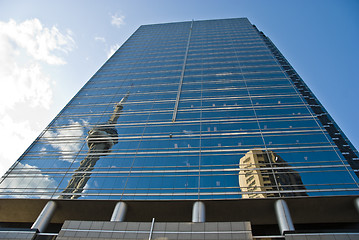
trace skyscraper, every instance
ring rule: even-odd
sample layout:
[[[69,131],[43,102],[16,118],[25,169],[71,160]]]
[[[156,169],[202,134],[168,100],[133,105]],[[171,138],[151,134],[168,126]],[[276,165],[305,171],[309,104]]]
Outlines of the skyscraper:
[[[274,192],[279,188],[282,197],[297,196],[307,196],[305,187],[298,172],[294,170],[278,155],[272,151],[254,150],[250,150],[245,156],[240,159],[239,168],[240,166],[239,181],[239,186],[242,192],[249,192],[249,194],[243,194],[241,198],[258,198],[279,197],[279,194]],[[272,167],[273,164],[277,167]]]
[[[165,239],[249,239],[272,238],[303,239],[303,234],[309,239],[323,234],[327,237],[344,234],[359,237],[355,232],[358,226],[358,152],[302,80],[269,39],[245,18],[158,24],[141,26],[95,74],[58,115],[2,178],[0,186],[0,226],[7,229],[0,232],[0,237],[10,233],[27,238],[31,236],[64,239],[86,238]]]

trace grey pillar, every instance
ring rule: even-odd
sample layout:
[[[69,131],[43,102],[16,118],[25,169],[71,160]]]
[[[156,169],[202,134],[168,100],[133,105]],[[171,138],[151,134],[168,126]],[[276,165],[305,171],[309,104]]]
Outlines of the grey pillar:
[[[116,205],[114,210],[110,221],[124,221],[127,209],[127,204],[124,202],[118,202]]]
[[[356,198],[354,201],[355,207],[359,214],[359,198]]]
[[[205,206],[203,202],[199,201],[198,201],[194,203],[192,213],[192,222],[205,222]]]
[[[45,206],[32,226],[31,229],[36,229],[40,232],[44,232],[52,217],[55,211],[56,207],[56,203],[53,201],[49,201]]]
[[[285,201],[283,200],[277,200],[275,203],[275,208],[278,224],[279,224],[280,232],[283,236],[286,232],[294,232],[295,230],[290,214],[289,209]]]

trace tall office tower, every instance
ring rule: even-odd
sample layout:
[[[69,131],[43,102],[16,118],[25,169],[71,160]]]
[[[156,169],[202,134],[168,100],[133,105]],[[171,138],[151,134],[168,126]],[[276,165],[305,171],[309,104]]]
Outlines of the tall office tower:
[[[307,196],[305,188],[299,173],[291,168],[280,156],[269,150],[265,151],[261,150],[252,150],[247,153],[240,160],[239,187],[243,193],[241,198],[257,198],[280,197],[276,190],[281,190],[281,197],[298,196]],[[275,169],[272,165],[276,165]],[[243,194],[247,192],[250,194]]]
[[[158,24],[141,26],[94,75],[5,174],[0,183],[0,238],[73,239],[266,239],[317,239],[319,235],[326,238],[343,237],[358,237],[359,205],[358,153],[317,99],[271,41],[245,18]]]

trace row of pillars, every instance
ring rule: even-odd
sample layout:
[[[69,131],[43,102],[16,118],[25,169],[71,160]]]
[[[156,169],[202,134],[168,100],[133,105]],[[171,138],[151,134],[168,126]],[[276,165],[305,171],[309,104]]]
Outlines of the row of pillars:
[[[295,230],[289,210],[288,206],[284,200],[280,199],[275,202],[275,211],[280,231],[282,235],[289,232],[294,232]],[[31,228],[40,232],[44,232],[50,221],[56,209],[56,202],[50,200],[45,206],[40,214],[34,223]],[[192,216],[192,222],[205,222],[206,215],[205,212],[205,205],[202,201],[197,201],[193,203]],[[127,209],[127,204],[124,202],[118,202],[115,207],[110,221],[124,221],[126,215]],[[355,201],[355,206],[359,213],[359,197]]]
[[[275,211],[278,223],[280,229],[280,233],[283,235],[288,232],[294,232],[295,230],[290,214],[289,209],[285,201],[283,200],[277,200],[275,203]],[[194,203],[192,213],[192,222],[205,222],[205,206],[203,202],[199,201],[198,201]],[[359,201],[358,203],[358,208],[359,206]]]
[[[203,202],[199,201],[198,201],[193,204],[192,218],[192,222],[205,222],[205,206]],[[114,210],[110,221],[124,221],[127,209],[127,204],[124,202],[118,202],[116,205]]]
[[[45,206],[34,223],[31,228],[40,232],[44,232],[50,222],[51,219],[56,209],[56,202],[54,201],[49,201]],[[199,201],[198,201],[193,204],[192,222],[205,222],[205,206],[203,202]],[[115,207],[112,215],[110,221],[124,221],[126,215],[127,209],[127,204],[124,202],[118,202]]]

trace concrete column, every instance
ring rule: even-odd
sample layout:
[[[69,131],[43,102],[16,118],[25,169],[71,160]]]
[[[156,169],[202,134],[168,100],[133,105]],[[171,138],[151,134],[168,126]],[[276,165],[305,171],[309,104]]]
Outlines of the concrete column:
[[[285,201],[283,200],[277,200],[275,203],[275,210],[280,230],[280,233],[283,235],[288,232],[294,232],[295,230],[290,214],[289,209]]]
[[[357,198],[354,200],[354,204],[357,211],[359,214],[359,198]]]
[[[35,229],[39,231],[40,233],[45,231],[45,230],[49,223],[55,211],[56,207],[56,202],[52,201],[49,201],[45,206],[32,226],[31,229]]]
[[[114,210],[110,221],[124,221],[127,209],[127,204],[124,202],[118,202],[116,205]]]
[[[192,218],[192,222],[205,222],[205,206],[203,202],[199,201],[198,201],[193,204]]]

